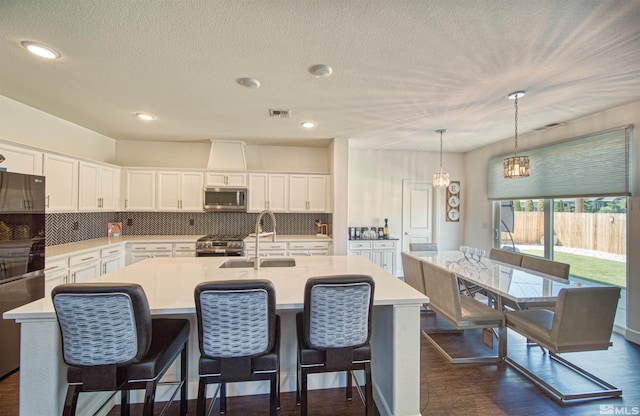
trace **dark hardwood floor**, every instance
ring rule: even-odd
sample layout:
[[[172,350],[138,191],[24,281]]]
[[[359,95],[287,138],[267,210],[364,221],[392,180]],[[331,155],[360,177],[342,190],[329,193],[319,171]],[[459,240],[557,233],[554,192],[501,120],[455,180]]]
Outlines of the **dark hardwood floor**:
[[[623,337],[613,334],[613,346],[608,351],[562,354],[568,359],[623,390],[623,396],[619,399],[596,400],[573,405],[560,405],[544,392],[506,364],[478,365],[450,365],[425,337],[421,337],[421,415],[465,415],[542,415],[593,416],[603,414],[601,406],[610,405],[627,409],[615,414],[637,414],[640,409],[640,346],[626,341]],[[361,416],[364,412],[364,407],[355,393],[353,402],[345,402],[343,390],[323,390],[310,393],[310,416]],[[226,416],[254,416],[268,414],[268,396],[229,398]],[[18,416],[18,372],[0,381],[0,416]],[[509,341],[509,355],[523,360],[528,359],[538,360],[545,356],[538,347],[525,347],[523,339],[511,333]],[[294,393],[282,393],[280,416],[299,415]],[[463,336],[471,341],[479,340],[480,333],[467,332]],[[195,415],[195,401],[190,401],[189,406],[189,415]],[[169,415],[178,415],[177,411],[170,411]],[[110,414],[120,414],[114,410]]]

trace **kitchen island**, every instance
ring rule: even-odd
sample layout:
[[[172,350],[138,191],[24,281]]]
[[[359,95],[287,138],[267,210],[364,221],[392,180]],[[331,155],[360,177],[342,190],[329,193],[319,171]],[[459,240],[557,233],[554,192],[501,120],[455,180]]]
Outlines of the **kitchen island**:
[[[420,355],[420,336],[419,317],[420,305],[428,301],[425,296],[365,258],[358,256],[295,257],[295,267],[229,268],[220,268],[221,264],[231,258],[220,257],[198,258],[155,258],[144,260],[98,278],[94,282],[136,282],[143,287],[147,295],[152,315],[190,318],[192,327],[189,351],[189,399],[197,396],[197,364],[199,356],[195,316],[194,287],[203,281],[238,279],[269,279],[276,288],[277,311],[282,320],[281,363],[281,391],[295,391],[296,379],[295,314],[303,309],[304,287],[308,277],[344,274],[370,274],[376,283],[372,324],[373,376],[373,390],[376,403],[381,415],[419,415]],[[66,391],[66,373],[60,350],[59,332],[51,299],[45,298],[5,313],[4,318],[13,319],[22,324],[20,383],[20,414],[34,416],[60,414]],[[345,384],[344,373],[330,373],[310,376],[309,389],[338,387]],[[228,395],[264,394],[268,391],[266,382],[251,382],[228,386]],[[89,394],[84,394],[78,408],[80,415],[94,411],[100,400],[89,400]],[[166,400],[166,391],[159,389],[156,400]],[[168,372],[168,377],[176,376],[174,369]]]

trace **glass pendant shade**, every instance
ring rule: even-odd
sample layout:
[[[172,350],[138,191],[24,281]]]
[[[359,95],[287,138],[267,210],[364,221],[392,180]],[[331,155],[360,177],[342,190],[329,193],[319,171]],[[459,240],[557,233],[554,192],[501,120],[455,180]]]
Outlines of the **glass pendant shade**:
[[[450,183],[449,174],[444,172],[441,170],[433,175],[433,186],[438,187],[445,187],[449,186]]]
[[[528,177],[530,174],[529,156],[512,156],[514,157],[505,158],[503,162],[503,174],[504,178],[513,178]]]

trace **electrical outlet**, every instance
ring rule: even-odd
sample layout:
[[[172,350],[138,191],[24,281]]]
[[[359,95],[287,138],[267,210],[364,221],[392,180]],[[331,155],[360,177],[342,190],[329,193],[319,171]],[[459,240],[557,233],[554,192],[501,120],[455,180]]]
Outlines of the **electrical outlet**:
[[[77,222],[73,222],[72,227],[73,230],[78,230],[79,228],[79,223]]]
[[[194,226],[194,219],[190,219],[189,221],[189,225],[192,226]]]
[[[131,218],[127,219],[127,226],[132,226],[133,222]]]

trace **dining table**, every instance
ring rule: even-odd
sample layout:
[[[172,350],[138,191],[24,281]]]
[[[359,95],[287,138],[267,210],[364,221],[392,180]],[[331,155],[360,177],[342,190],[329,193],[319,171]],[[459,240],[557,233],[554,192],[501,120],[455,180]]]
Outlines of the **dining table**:
[[[460,251],[453,250],[449,251],[417,252],[412,253],[432,267],[444,268],[456,274],[464,287],[478,287],[494,301],[494,306],[501,311],[506,306],[515,309],[526,309],[534,307],[547,307],[555,305],[558,293],[563,288],[580,286],[580,283],[575,282],[537,271],[505,263],[485,257],[480,257],[476,255],[464,254]]]

